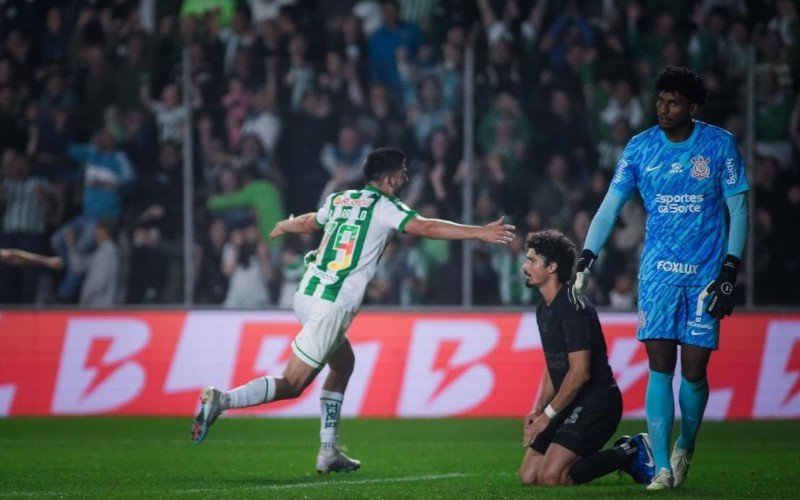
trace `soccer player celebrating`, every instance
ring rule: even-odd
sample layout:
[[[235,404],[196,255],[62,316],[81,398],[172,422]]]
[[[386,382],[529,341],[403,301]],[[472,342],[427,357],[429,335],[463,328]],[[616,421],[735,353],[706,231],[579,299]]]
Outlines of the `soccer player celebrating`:
[[[321,444],[316,464],[318,473],[354,471],[360,467],[360,462],[345,455],[338,447],[338,427],[344,393],[354,366],[354,354],[345,333],[359,308],[367,285],[376,272],[376,266],[392,231],[406,232],[423,237],[452,240],[475,239],[494,244],[507,244],[514,236],[514,226],[505,224],[502,218],[483,226],[463,225],[448,221],[421,217],[395,196],[408,181],[404,151],[380,147],[369,154],[362,169],[368,185],[363,188],[329,194],[318,211],[286,219],[277,223],[269,236],[276,237],[289,233],[312,233],[322,230],[322,240],[317,250],[307,255],[305,270],[294,298],[294,309],[302,327],[292,343],[292,353],[282,375],[260,377],[225,393],[210,386],[201,391],[201,407],[192,425],[192,438],[197,443],[202,442],[210,427],[224,410],[251,406],[298,397],[327,363],[330,369],[321,392]]]
[[[667,67],[654,79],[658,124],[631,139],[622,153],[608,191],[591,224],[570,290],[570,301],[580,310],[585,304],[584,292],[592,264],[611,232],[621,208],[637,188],[643,199],[647,215],[645,243],[640,266],[638,339],[645,343],[650,368],[645,404],[648,429],[657,472],[648,489],[659,490],[680,486],[686,478],[709,393],[706,371],[711,352],[718,348],[719,320],[732,313],[737,272],[744,246],[748,227],[744,165],[732,135],[727,131],[693,119],[692,115],[706,102],[707,90],[703,77],[684,67]],[[678,399],[682,414],[680,434],[670,457],[669,448],[674,416],[673,378],[679,344],[682,372]],[[725,206],[729,214],[730,224],[726,229]]]
[[[519,478],[527,485],[563,486],[584,483],[618,470],[623,470],[631,474],[636,482],[646,484],[652,479],[654,470],[647,434],[640,434],[631,438],[624,436],[611,448],[598,452],[616,430],[622,416],[622,397],[608,362],[606,346],[598,316],[593,306],[586,300],[583,309],[576,311],[568,302],[566,281],[570,278],[576,255],[575,245],[563,234],[552,229],[528,234],[526,241],[527,254],[523,269],[528,287],[538,287],[543,299],[535,310],[546,366],[538,401],[533,412],[525,417],[523,446],[529,447],[519,470]]]

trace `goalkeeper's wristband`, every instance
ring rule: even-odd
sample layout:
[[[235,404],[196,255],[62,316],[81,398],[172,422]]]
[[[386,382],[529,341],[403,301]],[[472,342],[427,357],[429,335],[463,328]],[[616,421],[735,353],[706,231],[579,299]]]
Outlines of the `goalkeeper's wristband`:
[[[549,403],[545,408],[544,410],[544,414],[548,416],[551,419],[555,417],[558,413]]]
[[[721,276],[730,277],[735,279],[740,263],[740,259],[730,254],[727,254],[723,262],[722,267],[720,274]]]
[[[578,261],[576,272],[582,272],[588,269],[590,269],[597,257],[592,251],[588,249],[584,249],[582,252]]]
[[[738,268],[740,264],[740,259],[732,255],[727,254],[723,262],[719,277],[720,287],[720,292],[726,295],[731,295],[734,290],[734,286],[736,282]]]

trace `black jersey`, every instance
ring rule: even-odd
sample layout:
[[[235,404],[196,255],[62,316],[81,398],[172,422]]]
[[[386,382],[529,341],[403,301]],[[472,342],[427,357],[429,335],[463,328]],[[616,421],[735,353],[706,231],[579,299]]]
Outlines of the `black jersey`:
[[[592,304],[587,301],[585,309],[577,312],[567,297],[567,286],[563,285],[549,306],[543,299],[537,307],[536,316],[547,367],[555,392],[557,393],[569,369],[568,353],[585,350],[590,350],[590,378],[582,387],[581,392],[601,386],[606,386],[614,383],[613,373],[608,363],[606,344],[597,313]]]

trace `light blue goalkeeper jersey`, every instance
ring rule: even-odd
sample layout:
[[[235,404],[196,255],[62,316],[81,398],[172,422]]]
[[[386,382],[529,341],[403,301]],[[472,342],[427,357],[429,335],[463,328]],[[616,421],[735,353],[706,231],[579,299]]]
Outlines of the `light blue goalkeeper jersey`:
[[[645,242],[638,279],[676,285],[705,285],[717,276],[725,253],[727,234],[725,198],[748,190],[743,161],[731,134],[723,129],[696,120],[694,129],[688,140],[678,143],[669,141],[659,126],[655,126],[632,138],[627,145],[617,165],[609,190],[617,196],[627,201],[637,188],[643,199],[647,217]]]

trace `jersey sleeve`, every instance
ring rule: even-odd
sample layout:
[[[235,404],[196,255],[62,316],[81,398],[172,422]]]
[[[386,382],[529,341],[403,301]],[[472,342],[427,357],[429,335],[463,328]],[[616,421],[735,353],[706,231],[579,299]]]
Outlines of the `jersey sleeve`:
[[[612,192],[618,197],[624,201],[630,199],[637,187],[637,166],[634,161],[636,145],[632,140],[626,146],[616,166],[614,175],[611,181],[609,189]]]
[[[591,327],[588,311],[569,311],[564,317],[562,321],[562,327],[564,335],[566,349],[567,353],[591,349]]]
[[[324,227],[330,218],[333,206],[333,197],[338,193],[332,193],[326,197],[325,201],[316,213],[315,221],[320,227]]]
[[[375,210],[375,214],[381,222],[403,233],[405,226],[417,213],[400,200],[394,197],[381,197]]]
[[[732,135],[728,135],[723,151],[724,159],[724,168],[720,170],[722,190],[725,198],[748,191],[749,187],[747,183],[745,172],[745,164]]]

